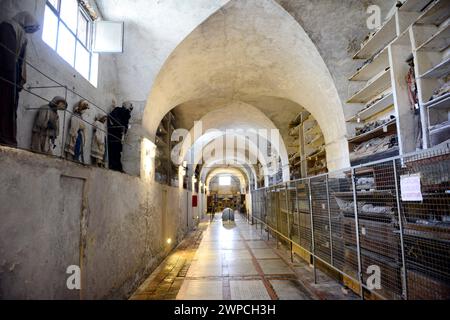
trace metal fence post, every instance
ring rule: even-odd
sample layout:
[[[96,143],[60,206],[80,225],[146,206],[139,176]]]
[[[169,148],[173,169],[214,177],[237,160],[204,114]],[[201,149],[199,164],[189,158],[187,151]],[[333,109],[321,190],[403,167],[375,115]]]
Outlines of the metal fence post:
[[[330,200],[329,193],[329,178],[327,173],[326,178],[326,187],[327,201],[328,213],[329,221],[329,225],[330,245],[330,261],[332,266],[334,266],[333,247],[332,229],[331,216]]]
[[[67,111],[66,109],[62,112],[64,112],[63,121],[62,139],[61,146],[61,158],[63,159],[65,158],[64,154],[65,148],[65,143],[66,125],[66,115]],[[64,98],[67,105],[67,86],[65,86],[65,93]],[[56,141],[55,142],[56,144]]]
[[[404,299],[408,301],[408,294],[407,273],[404,242],[403,233],[403,221],[401,213],[400,204],[400,197],[398,185],[398,179],[397,172],[396,161],[394,158],[393,163],[393,169],[395,185],[396,197],[398,217],[399,228],[400,238],[401,253],[402,263],[402,294]]]
[[[290,250],[291,262],[293,262],[293,250],[291,234],[290,214],[289,202],[288,193],[288,189],[289,191],[288,184],[290,183],[286,183],[285,186],[285,190],[286,206],[287,224],[288,229],[287,231],[287,235],[290,241]]]
[[[276,192],[277,196],[276,197],[276,209],[275,213],[276,217],[276,231],[278,232],[275,232],[277,244],[277,250],[279,247],[279,237],[278,233],[280,229],[279,226],[280,210],[280,192],[278,189]]]
[[[351,170],[352,189],[353,193],[354,210],[355,216],[355,221],[356,241],[357,249],[358,271],[358,277],[360,285],[360,291],[361,299],[365,300],[364,299],[364,289],[363,287],[362,268],[361,250],[360,246],[359,227],[358,210],[357,197],[355,175],[355,170],[353,167]]]
[[[295,186],[295,200],[297,216],[297,225],[298,239],[299,241],[298,243],[301,247],[301,241],[300,216],[300,210],[298,200],[299,202],[298,195],[298,185],[296,181]]]
[[[311,226],[311,247],[313,263],[314,279],[314,283],[317,284],[317,275],[315,253],[315,247],[314,228],[313,214],[312,203],[311,180],[311,177],[308,180],[308,187],[309,193],[308,191],[309,203],[310,214]]]
[[[263,234],[263,227],[262,216],[260,217],[261,219],[260,227],[261,237]]]
[[[263,204],[264,204],[266,203],[262,201],[265,199],[264,196],[260,196],[260,202],[259,200],[260,206],[259,204],[260,210],[260,217],[259,217],[261,220],[261,237],[263,234],[263,211],[266,211],[264,210],[263,209]],[[262,195],[265,195],[263,194],[265,193],[261,192]]]
[[[265,190],[266,194],[265,201],[265,210],[266,214],[265,217],[267,229],[267,241],[271,240],[270,239],[270,230],[268,226],[268,217],[267,219],[268,213],[268,207],[269,207],[268,203],[270,199],[269,198],[268,193],[266,188]]]

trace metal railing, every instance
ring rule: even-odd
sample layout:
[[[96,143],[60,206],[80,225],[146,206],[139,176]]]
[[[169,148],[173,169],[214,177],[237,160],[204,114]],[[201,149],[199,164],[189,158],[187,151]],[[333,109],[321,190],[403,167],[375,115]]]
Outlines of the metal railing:
[[[297,180],[253,191],[252,196],[252,219],[267,228],[268,236],[272,235],[291,245],[299,247],[308,254],[314,267],[315,282],[317,267],[334,271],[338,278],[364,298],[399,299],[450,299],[450,148],[444,148],[392,158],[309,178]]]

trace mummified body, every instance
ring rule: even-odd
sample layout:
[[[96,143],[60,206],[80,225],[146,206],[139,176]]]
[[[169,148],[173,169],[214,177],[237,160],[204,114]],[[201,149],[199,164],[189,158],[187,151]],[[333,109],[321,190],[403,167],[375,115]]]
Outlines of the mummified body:
[[[89,105],[87,101],[81,100],[74,109],[70,124],[70,127],[67,139],[67,143],[65,149],[66,154],[66,158],[76,161],[84,163],[84,149],[86,137],[86,126],[83,117],[84,112],[89,109]]]
[[[109,164],[109,168],[113,170],[123,172],[121,157],[123,148],[123,141],[124,137],[127,132],[131,115],[133,108],[132,103],[128,102],[124,102],[122,107],[116,107],[110,114],[108,118],[108,146]]]
[[[39,25],[32,15],[26,12],[21,12],[12,19],[1,23],[0,28],[0,112],[0,143],[12,146],[17,146],[17,140],[16,136],[17,132],[17,113],[19,94],[23,86],[26,82],[26,66],[25,62],[27,42],[26,34],[35,32],[39,29]]]
[[[105,155],[106,133],[106,125],[107,115],[99,115],[96,120],[94,125],[95,125],[92,139],[91,152],[92,163],[100,167],[105,167]]]
[[[32,136],[31,149],[36,152],[51,154],[56,145],[55,142],[59,134],[59,121],[58,110],[65,110],[67,107],[67,103],[63,97],[55,97],[49,104],[41,107],[36,116],[32,131]]]

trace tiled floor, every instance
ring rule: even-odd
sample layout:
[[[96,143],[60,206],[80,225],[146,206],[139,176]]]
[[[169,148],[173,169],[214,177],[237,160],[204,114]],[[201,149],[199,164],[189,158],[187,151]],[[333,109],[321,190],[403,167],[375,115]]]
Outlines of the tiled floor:
[[[293,300],[316,299],[355,299],[354,295],[341,290],[341,286],[320,272],[320,283],[316,285],[312,283],[312,270],[309,265],[300,260],[290,261],[290,255],[281,246],[277,249],[276,240],[267,241],[267,233],[262,230],[251,225],[240,215],[236,215],[236,221],[231,224],[223,224],[220,214],[216,214],[213,222],[203,222],[196,233],[191,234],[161,265],[143,284],[131,298],[140,300],[159,299],[204,300],[267,300],[274,299]]]

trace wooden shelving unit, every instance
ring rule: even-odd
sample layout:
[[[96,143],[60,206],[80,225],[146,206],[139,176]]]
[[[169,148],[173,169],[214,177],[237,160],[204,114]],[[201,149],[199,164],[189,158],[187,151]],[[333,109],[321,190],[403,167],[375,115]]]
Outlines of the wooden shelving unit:
[[[355,59],[367,59],[363,66],[348,79],[353,82],[362,82],[362,88],[347,101],[355,111],[347,115],[350,132],[348,141],[350,150],[358,149],[359,153],[353,154],[352,165],[358,165],[416,151],[419,126],[422,131],[422,145],[424,149],[436,147],[450,141],[450,91],[448,85],[449,81],[450,61],[449,49],[450,41],[450,0],[407,0],[383,26],[354,56]],[[367,172],[361,173],[356,170],[355,178],[364,177],[374,177],[374,186],[364,187],[357,191],[357,199],[366,204],[384,207],[383,214],[375,218],[373,212],[366,212],[361,208],[358,212],[360,225],[367,230],[376,230],[368,242],[361,233],[360,241],[362,260],[381,266],[383,275],[388,274],[389,281],[385,281],[384,287],[389,287],[391,279],[400,280],[400,274],[397,270],[400,256],[398,248],[387,248],[382,245],[375,245],[377,241],[385,243],[385,239],[376,239],[381,235],[394,239],[399,234],[390,209],[395,213],[395,190],[386,181],[387,174],[385,166],[374,164],[366,167]],[[409,221],[405,221],[405,243],[411,247],[421,239],[437,240],[450,239],[449,229],[443,230],[436,239],[430,237],[437,235],[437,228],[419,223],[417,219],[435,221],[435,213],[426,211],[415,203],[401,202],[403,214],[413,216]],[[347,208],[353,205],[353,192],[333,192],[335,197],[346,220],[344,229],[345,255],[349,271],[354,270],[357,262],[354,246],[355,240],[353,233],[355,226],[353,220],[353,211],[348,213]],[[413,278],[408,270],[408,287],[412,288],[408,296],[412,297],[418,293],[428,300],[432,292],[413,290],[422,288],[425,280],[437,285],[442,285],[444,281],[430,273],[424,273],[419,269],[415,269]],[[380,126],[357,136],[350,134],[360,124],[364,125],[394,116],[395,118]],[[444,195],[426,191],[425,183],[423,187],[424,202],[429,204],[431,209],[435,201],[448,201]],[[398,169],[400,175],[414,172],[415,163],[410,165],[405,159],[405,167]],[[370,143],[377,143],[376,139],[383,142],[380,153],[371,154]],[[408,86],[407,79],[412,79],[412,69],[416,80],[417,100],[411,98],[415,86]],[[429,257],[415,257],[416,253],[406,258],[411,266],[413,260],[419,262]],[[439,247],[429,241],[433,255]],[[384,95],[381,99],[369,102],[382,91]],[[438,166],[442,159],[437,157],[434,164]],[[399,146],[394,143],[396,138]],[[389,142],[389,148],[385,148]]]
[[[350,123],[356,123],[361,126],[381,119],[386,116],[386,112],[393,108],[394,103],[393,82],[391,69],[390,52],[389,44],[397,40],[397,15],[393,15],[382,27],[362,48],[354,57],[354,59],[368,59],[360,69],[354,75],[349,78],[350,81],[366,82],[364,86],[347,101],[348,104],[357,104],[362,106],[358,111],[350,116],[347,120]],[[351,153],[361,144],[366,142],[372,139],[387,135],[387,133],[396,133],[396,121],[392,120],[384,125],[361,135],[349,138],[349,148]]]
[[[450,100],[448,93],[430,102],[431,97],[437,89],[445,83],[444,79],[449,76],[450,66],[450,56],[445,53],[450,44],[450,0],[407,0],[360,49],[352,58],[357,59],[367,59],[362,67],[350,77],[349,81],[366,82],[364,86],[349,99],[346,103],[359,106],[353,114],[347,117],[347,121],[352,124],[351,128],[394,115],[396,119],[383,126],[363,135],[349,138],[349,145],[350,151],[360,143],[365,143],[369,140],[391,134],[397,134],[399,143],[398,150],[399,154],[405,154],[416,150],[416,144],[412,142],[411,135],[417,123],[408,96],[408,88],[406,84],[406,78],[409,68],[405,61],[407,57],[412,55],[416,77],[421,120],[422,124],[423,148],[432,147],[450,138],[450,130],[448,125]],[[373,103],[374,99],[378,99],[383,94],[382,98]]]
[[[434,2],[429,6],[425,9],[421,16],[417,19],[416,24],[429,25],[434,25],[438,26],[442,24],[448,18],[450,13],[449,6],[449,0],[439,0]]]
[[[368,81],[385,70],[389,65],[389,60],[387,47],[374,57],[371,63],[366,64],[352,76],[350,77],[349,81]]]
[[[303,111],[290,123],[290,135],[296,138],[296,143],[298,146],[295,153],[291,154],[290,158],[291,178],[296,179],[327,172],[326,159],[326,155],[323,135],[316,121],[309,112]]]
[[[429,109],[445,109],[449,108],[450,104],[450,93],[448,93],[440,97],[430,101],[429,102],[424,104],[424,108],[425,107]]]
[[[432,1],[428,0],[407,0],[399,9],[400,12],[422,12],[427,6]]]
[[[444,93],[440,96],[431,100],[435,93],[440,88],[449,80],[450,66],[450,56],[444,52],[450,47],[450,0],[435,0],[426,8],[414,24],[411,31],[414,39],[412,43],[418,77],[417,82],[422,119],[422,123],[425,148],[430,148],[440,144],[450,139],[450,92]]]
[[[389,108],[393,107],[394,102],[393,99],[393,94],[392,92],[383,97],[383,98],[372,105],[368,107],[363,109],[347,121],[354,121],[358,122],[365,121],[373,117],[377,114]]]
[[[449,131],[450,127],[450,120],[449,120],[442,123],[441,122],[439,127],[430,127],[430,134],[438,134],[443,133]]]
[[[435,33],[427,40],[417,47],[416,51],[436,51],[441,52],[447,48],[450,44],[450,24],[448,20],[438,29],[436,33]]]
[[[350,123],[377,120],[391,110],[396,118],[381,126],[363,134],[349,139],[349,148],[367,145],[372,139],[397,134],[399,145],[379,154],[371,155],[351,162],[356,165],[415,151],[416,145],[412,134],[418,131],[417,113],[409,98],[409,92],[406,80],[410,67],[406,61],[411,56],[413,58],[422,133],[422,148],[431,148],[450,140],[450,92],[446,92],[445,83],[449,81],[450,57],[447,53],[450,45],[450,0],[407,0],[395,13],[396,26],[395,37],[392,36],[391,18],[383,27],[354,57],[370,59],[360,70],[350,77],[349,81],[369,81],[362,90],[349,99],[349,103],[360,103],[363,107],[347,118]],[[402,210],[410,221],[404,221],[404,240],[409,249],[425,238],[435,256],[447,256],[437,252],[442,244],[436,245],[433,241],[442,241],[450,238],[449,229],[440,231],[437,238],[438,228],[414,222],[418,218],[424,220],[435,220],[435,213],[418,210],[416,203],[402,203]],[[399,253],[398,248],[387,250],[382,246],[374,246],[377,240],[373,237],[368,243],[362,235],[360,239],[362,259],[381,266],[384,275],[389,274],[389,279],[399,279],[399,274],[393,272],[392,266],[398,269]],[[420,290],[427,281],[439,288],[445,283],[431,272],[425,272],[419,264],[427,258],[415,254],[406,256],[409,265],[417,264],[420,268],[408,270],[409,298],[419,296],[423,299],[430,299],[433,295],[431,290]],[[357,191],[357,198],[365,203],[396,207],[392,196],[393,190],[387,190],[388,186],[383,181],[387,175],[385,169],[374,165],[375,187],[366,192]],[[367,107],[367,96],[374,92],[381,81],[377,76],[385,67],[389,67],[391,94],[384,97],[375,104]],[[384,236],[395,237],[397,231],[393,228],[388,216],[373,221],[373,215],[359,212],[359,224],[368,230],[375,227],[385,229]],[[427,193],[424,184],[423,189],[424,202],[431,206],[438,198],[442,201],[448,201],[442,194]],[[354,195],[347,192],[337,192],[333,195],[342,202],[351,203]],[[355,265],[354,247],[346,245],[346,257],[354,258],[348,266],[351,270]],[[414,172],[414,166],[405,161],[405,169],[399,174]],[[353,245],[355,240],[348,231],[343,238],[349,245]],[[355,227],[351,219],[347,219],[348,225],[343,229],[352,231]],[[378,49],[382,51],[371,59],[368,53],[376,54]],[[437,167],[442,160],[438,157],[435,161]],[[389,287],[387,280],[383,287]],[[379,48],[382,43],[385,47]]]
[[[155,141],[157,146],[156,161],[156,171],[155,169],[156,177],[156,181],[160,183],[169,185],[178,186],[174,180],[176,180],[178,176],[178,169],[171,160],[171,155],[172,145],[171,138],[172,134],[175,129],[175,117],[172,112],[169,112],[163,119],[160,124],[157,131],[157,135]]]
[[[353,57],[355,59],[368,59],[375,55],[378,52],[387,46],[391,41],[395,39],[397,35],[396,32],[396,20],[394,15],[383,25],[381,29],[376,32],[362,47]]]
[[[379,75],[374,79],[368,82],[366,86],[351,97],[346,103],[367,103],[373,98],[382,93],[391,87],[391,75],[389,70],[385,70]]]
[[[450,56],[443,61],[424,73],[424,74],[419,77],[421,78],[441,78],[449,74],[450,70]]]
[[[365,142],[374,138],[379,137],[384,134],[384,135],[388,133],[392,134],[396,132],[396,120],[392,120],[370,131],[365,133],[349,139],[349,143],[354,144]]]

